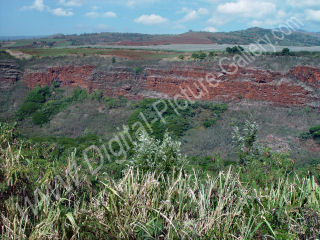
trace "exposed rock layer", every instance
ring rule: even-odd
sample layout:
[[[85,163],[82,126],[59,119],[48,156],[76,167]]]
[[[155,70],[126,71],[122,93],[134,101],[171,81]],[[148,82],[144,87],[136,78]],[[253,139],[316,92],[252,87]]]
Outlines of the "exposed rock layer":
[[[260,69],[240,68],[234,75],[229,75],[225,72],[217,71],[199,67],[188,67],[174,66],[169,69],[158,67],[150,68],[146,68],[143,74],[135,74],[132,70],[124,68],[114,68],[107,71],[97,71],[94,66],[68,66],[48,68],[45,72],[35,72],[25,71],[23,78],[28,87],[32,88],[38,84],[43,85],[49,85],[54,81],[58,82],[63,86],[81,86],[89,91],[100,90],[106,95],[112,96],[123,95],[132,98],[155,97],[162,96],[172,98],[177,97],[182,98],[202,100],[212,100],[239,101],[239,99],[246,99],[264,101],[284,106],[310,106],[316,108],[320,108],[320,96],[319,92],[320,82],[320,69],[307,66],[299,66],[295,67],[285,74]],[[228,65],[224,67],[228,70]]]
[[[15,63],[10,61],[6,61],[4,62],[0,62],[0,88],[8,88],[12,86],[18,80],[22,74],[23,73],[19,70],[19,66]]]

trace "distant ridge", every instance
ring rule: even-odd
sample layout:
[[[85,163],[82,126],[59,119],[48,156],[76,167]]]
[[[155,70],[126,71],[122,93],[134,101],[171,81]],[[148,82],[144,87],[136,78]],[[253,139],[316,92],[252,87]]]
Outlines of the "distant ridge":
[[[200,32],[188,31],[190,32],[174,35],[155,35],[135,33],[117,33],[109,32],[74,35],[69,35],[57,34],[43,38],[37,38],[36,41],[14,45],[11,47],[45,47],[46,43],[50,47],[76,46],[87,45],[116,45],[139,46],[164,45],[175,44],[236,44],[245,45],[250,44],[265,38],[267,36],[275,44],[282,46],[320,46],[320,33],[312,32],[307,32],[302,30],[298,30],[288,35],[282,40],[276,38],[271,29],[265,29],[257,27],[253,27],[245,30],[226,32],[218,32],[214,33],[210,32]],[[20,37],[15,39],[21,39]],[[33,36],[32,39],[36,39]]]

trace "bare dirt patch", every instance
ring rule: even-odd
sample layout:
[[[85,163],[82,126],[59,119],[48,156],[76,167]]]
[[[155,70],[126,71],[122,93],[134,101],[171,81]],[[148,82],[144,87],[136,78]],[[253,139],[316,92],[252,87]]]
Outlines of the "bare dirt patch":
[[[25,53],[22,52],[17,50],[11,50],[7,49],[6,52],[10,54],[12,56],[19,59],[31,59],[32,57],[32,55]]]

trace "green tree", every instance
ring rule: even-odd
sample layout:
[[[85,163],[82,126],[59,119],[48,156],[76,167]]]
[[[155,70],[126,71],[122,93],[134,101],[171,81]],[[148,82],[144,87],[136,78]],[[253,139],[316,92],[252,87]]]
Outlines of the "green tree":
[[[200,52],[199,57],[200,60],[204,60],[207,56],[207,54],[203,52]]]
[[[290,55],[290,49],[288,48],[283,48],[281,53],[283,53],[281,54],[285,56]]]
[[[191,57],[195,60],[199,58],[199,54],[197,53],[193,53]]]

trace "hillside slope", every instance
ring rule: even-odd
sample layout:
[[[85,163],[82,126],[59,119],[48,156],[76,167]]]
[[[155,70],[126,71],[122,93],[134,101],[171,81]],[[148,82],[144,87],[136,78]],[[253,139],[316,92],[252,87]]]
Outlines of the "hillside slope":
[[[207,32],[191,32],[175,35],[154,35],[134,33],[108,33],[110,32],[76,35],[66,35],[60,34],[44,38],[22,40],[18,40],[4,45],[10,47],[63,47],[70,46],[93,45],[116,45],[139,46],[164,45],[169,44],[247,44],[254,43],[263,39],[269,38],[278,45],[283,46],[320,46],[320,34],[301,31],[297,31],[288,35],[282,40],[277,39],[271,29],[264,29],[255,27],[244,30],[229,32],[219,32],[215,33]]]

